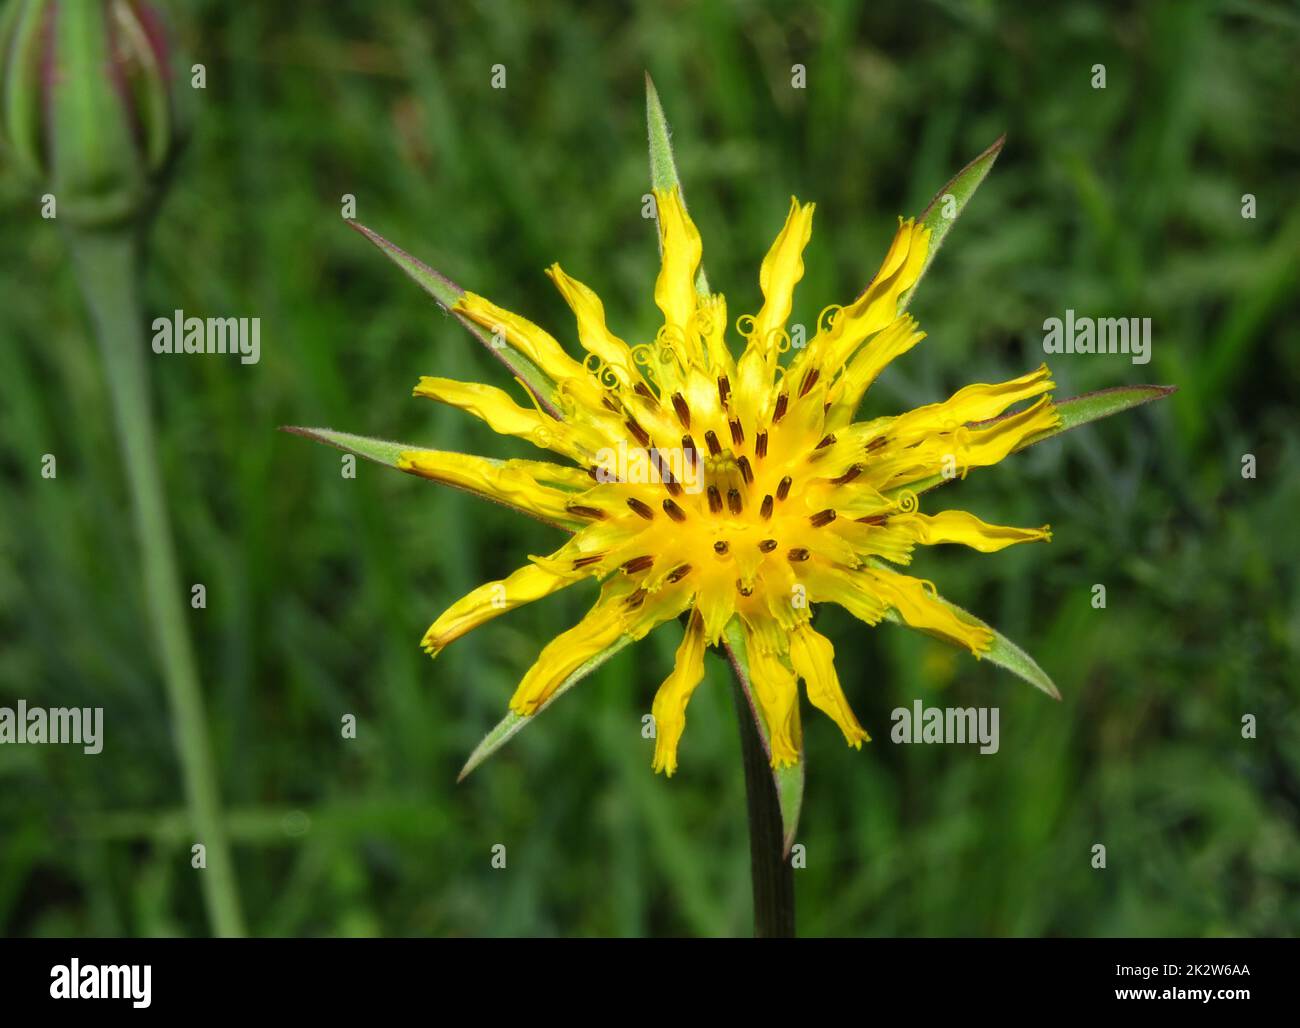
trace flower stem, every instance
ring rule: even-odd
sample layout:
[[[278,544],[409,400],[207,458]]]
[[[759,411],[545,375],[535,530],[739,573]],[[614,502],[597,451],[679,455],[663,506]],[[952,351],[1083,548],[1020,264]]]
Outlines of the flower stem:
[[[140,236],[134,228],[125,227],[101,231],[73,231],[70,244],[77,276],[98,337],[128,479],[136,531],[141,552],[146,599],[162,664],[192,832],[205,849],[206,866],[200,877],[212,932],[225,938],[244,934],[240,901],[224,829],[201,689],[188,630],[155,446],[145,358],[146,347],[138,298]]]
[[[790,862],[785,858],[783,822],[774,780],[767,753],[759,736],[752,711],[738,679],[733,679],[733,693],[740,731],[748,813],[754,910],[754,933],[756,938],[793,938],[795,934],[795,918],[793,872]]]

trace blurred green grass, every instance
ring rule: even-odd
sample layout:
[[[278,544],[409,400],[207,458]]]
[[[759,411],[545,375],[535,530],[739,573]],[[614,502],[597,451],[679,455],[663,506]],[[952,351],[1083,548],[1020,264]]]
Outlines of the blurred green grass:
[[[420,373],[503,383],[497,364],[338,218],[341,195],[356,195],[359,218],[458,281],[564,334],[572,321],[540,270],[554,259],[602,293],[613,324],[630,339],[652,335],[656,244],[639,211],[646,184],[643,71],[657,79],[713,281],[737,313],[758,306],[757,268],[794,192],[820,205],[794,319],[854,295],[879,263],[897,215],[917,212],[950,174],[1004,130],[1009,144],[929,274],[913,308],[930,338],[884,375],[867,402],[879,413],[939,399],[966,382],[1011,377],[1041,362],[1041,322],[1066,310],[1154,319],[1153,362],[1078,356],[1052,360],[1061,395],[1144,380],[1179,384],[1174,400],[1077,432],[967,481],[949,499],[999,523],[1053,524],[1053,545],[987,556],[939,550],[918,557],[916,571],[1034,653],[1066,695],[1059,706],[995,669],[888,626],[872,632],[833,608],[821,612],[849,697],[876,741],[855,754],[824,718],[806,716],[809,772],[797,886],[801,934],[1294,934],[1300,924],[1297,469],[1300,77],[1295,6],[1278,3],[795,5],[766,2],[571,7],[477,2],[431,14],[424,4],[239,5],[200,0],[174,6],[189,53],[209,67],[195,138],[154,232],[148,310],[261,317],[262,363],[160,358],[153,363],[164,464],[186,580],[208,585],[208,607],[192,616],[249,921],[263,935],[746,934],[748,863],[738,745],[725,664],[711,657],[672,782],[652,776],[640,720],[672,658],[671,629],[623,653],[460,787],[454,775],[544,641],[572,623],[592,597],[564,594],[491,623],[429,663],[416,643],[449,600],[554,545],[554,533],[465,496],[368,465],[341,479],[338,454],[274,432],[279,424],[315,424],[472,452],[530,457],[532,449],[409,395]],[[5,934],[204,934],[166,708],[147,640],[127,505],[98,362],[58,233],[39,218],[32,190],[1,174],[0,297],[0,703],[105,705],[105,753],[84,759],[58,747],[0,747],[0,930]],[[931,704],[1001,706],[1002,751],[893,746],[888,712],[919,697]],[[343,713],[359,716],[358,740],[339,739]],[[1258,479],[1239,477],[1242,453],[1258,455]],[[58,479],[40,479],[41,454],[58,456]],[[807,90],[789,88],[791,64],[807,65]],[[1094,582],[1108,585],[1107,610],[1089,607]],[[1258,716],[1259,739],[1240,738],[1244,713]],[[1095,842],[1109,848],[1105,872],[1088,864]],[[1239,217],[1245,192],[1258,196],[1258,219]],[[508,870],[489,867],[495,843],[507,845]],[[1107,65],[1107,89],[1090,87],[1092,64]],[[507,66],[508,89],[489,88],[496,63]]]

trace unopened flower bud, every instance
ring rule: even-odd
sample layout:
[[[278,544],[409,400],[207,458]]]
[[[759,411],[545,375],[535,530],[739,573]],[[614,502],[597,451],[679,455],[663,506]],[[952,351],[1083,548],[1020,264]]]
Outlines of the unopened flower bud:
[[[157,11],[140,0],[10,0],[0,19],[0,137],[18,165],[56,197],[58,217],[81,227],[105,226],[135,218],[151,204],[184,133],[171,62],[175,58]]]

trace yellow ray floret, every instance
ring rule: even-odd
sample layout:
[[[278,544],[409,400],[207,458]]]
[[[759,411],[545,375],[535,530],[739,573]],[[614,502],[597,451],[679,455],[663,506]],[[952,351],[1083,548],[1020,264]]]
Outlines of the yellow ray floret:
[[[1051,533],[1048,525],[1037,529],[992,525],[965,511],[951,510],[931,515],[919,513],[897,515],[890,519],[890,526],[910,531],[920,543],[927,545],[950,543],[961,544],[985,553],[995,552],[1018,543],[1036,541],[1050,541]]]
[[[704,653],[706,645],[703,619],[697,610],[689,621],[682,642],[677,650],[673,671],[660,687],[655,696],[652,707],[656,742],[652,768],[671,777],[676,770],[678,744],[685,726],[685,713],[690,697],[704,676]]]
[[[776,349],[776,334],[783,332],[791,311],[795,286],[803,278],[804,270],[802,255],[811,235],[814,204],[801,205],[793,196],[785,225],[762,262],[760,273],[760,285],[764,298],[764,304],[754,319],[753,334],[770,357]]]
[[[862,742],[870,740],[868,734],[857,721],[842,690],[834,664],[834,651],[831,642],[807,624],[802,624],[792,632],[790,639],[790,659],[794,669],[804,681],[809,701],[833,719],[840,728],[850,746],[860,748]]]
[[[479,586],[443,612],[426,632],[421,642],[422,648],[431,656],[435,656],[450,643],[492,618],[565,588],[580,577],[577,573],[562,574],[535,564],[529,564],[517,570],[505,579]]]

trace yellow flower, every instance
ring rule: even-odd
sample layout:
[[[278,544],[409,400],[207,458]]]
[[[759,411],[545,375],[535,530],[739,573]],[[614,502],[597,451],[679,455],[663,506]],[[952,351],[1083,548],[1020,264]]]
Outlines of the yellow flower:
[[[588,578],[602,582],[599,597],[582,621],[547,644],[509,702],[516,715],[530,717],[590,660],[685,613],[685,628],[673,668],[654,698],[655,770],[674,774],[689,699],[703,676],[704,650],[719,643],[733,617],[742,625],[754,694],[767,724],[773,766],[789,766],[800,758],[797,682],[856,748],[867,738],[839,684],[831,642],[810,626],[811,604],[833,601],[872,626],[888,615],[982,655],[992,645],[992,631],[939,598],[930,583],[893,569],[910,563],[916,544],[959,543],[984,552],[1051,537],[1048,529],[993,526],[964,511],[920,512],[917,497],[938,475],[948,479],[997,462],[1028,441],[1060,426],[1046,366],[999,385],[969,385],[946,400],[895,416],[855,420],[862,397],[885,366],[925,337],[901,303],[924,270],[931,231],[904,220],[870,286],[848,306],[826,308],[806,345],[794,348],[787,327],[815,207],[795,201],[759,272],[763,307],[735,323],[745,347],[737,359],[726,342],[727,308],[723,296],[697,293],[701,239],[676,189],[655,191],[663,259],[653,295],[665,322],[653,342],[631,345],[610,331],[597,294],[554,265],[547,271],[574,313],[585,360],[574,359],[547,331],[473,293],[462,293],[451,310],[528,361],[550,390],[528,389],[531,402],[522,406],[494,387],[430,377],[421,379],[414,393],[464,409],[501,433],[525,438],[569,462],[486,459],[436,451],[404,450],[396,460],[403,470],[472,491],[573,531],[565,545],[457,601],[432,624],[422,642],[431,655],[493,617]]]

